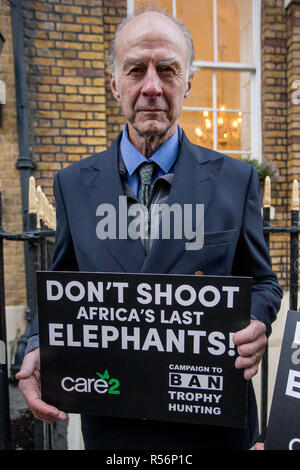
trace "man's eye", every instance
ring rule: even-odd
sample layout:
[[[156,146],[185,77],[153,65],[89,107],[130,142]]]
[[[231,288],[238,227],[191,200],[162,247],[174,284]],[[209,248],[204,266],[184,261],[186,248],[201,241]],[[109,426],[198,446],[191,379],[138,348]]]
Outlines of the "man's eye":
[[[143,73],[144,69],[141,67],[135,67],[131,69],[130,72],[132,74],[139,74]]]
[[[161,67],[159,68],[159,72],[165,74],[171,74],[175,73],[175,69],[173,67],[169,66],[164,66],[166,67]]]

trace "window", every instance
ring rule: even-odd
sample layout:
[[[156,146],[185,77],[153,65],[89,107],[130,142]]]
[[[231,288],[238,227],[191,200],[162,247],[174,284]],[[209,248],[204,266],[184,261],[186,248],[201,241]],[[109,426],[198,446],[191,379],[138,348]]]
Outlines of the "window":
[[[235,157],[250,157],[261,159],[261,118],[260,105],[261,101],[260,76],[260,0],[157,0],[156,3],[164,7],[175,16],[182,20],[189,29],[193,38],[195,49],[195,58],[194,65],[197,70],[194,77],[191,95],[185,104],[179,122],[191,141],[198,144]],[[132,13],[143,0],[128,0],[128,14]]]

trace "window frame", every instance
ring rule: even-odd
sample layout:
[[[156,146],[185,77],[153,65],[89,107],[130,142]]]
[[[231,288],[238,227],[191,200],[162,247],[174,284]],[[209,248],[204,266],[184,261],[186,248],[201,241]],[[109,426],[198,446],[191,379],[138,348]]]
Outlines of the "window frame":
[[[252,39],[253,63],[229,62],[224,62],[218,61],[217,12],[217,0],[213,0],[213,11],[214,33],[213,37],[214,45],[214,61],[194,61],[193,66],[197,69],[208,69],[212,71],[213,77],[212,90],[213,100],[213,104],[212,108],[183,106],[183,111],[207,111],[212,112],[213,118],[213,149],[221,153],[227,153],[233,155],[246,155],[251,158],[255,158],[262,161],[262,134],[261,111],[261,12],[261,0],[252,0]],[[217,119],[218,113],[223,111],[217,107],[217,88],[216,73],[221,70],[228,71],[250,72],[251,76],[250,97],[250,110],[238,110],[226,109],[227,112],[235,112],[250,113],[251,137],[251,147],[249,151],[239,150],[225,150],[217,148]],[[134,0],[127,0],[127,14],[128,16],[134,13]],[[176,18],[176,0],[172,0],[172,13]]]

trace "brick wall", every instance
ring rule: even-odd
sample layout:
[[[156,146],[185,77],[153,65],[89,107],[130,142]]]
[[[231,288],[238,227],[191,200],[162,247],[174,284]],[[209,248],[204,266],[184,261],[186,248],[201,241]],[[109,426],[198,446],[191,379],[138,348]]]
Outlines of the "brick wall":
[[[104,43],[105,47],[105,54],[107,57],[109,50],[109,45],[113,37],[116,26],[127,14],[127,5],[125,0],[116,0],[112,1],[108,0],[103,0],[104,33],[105,41]],[[109,74],[106,68],[106,100],[107,110],[106,119],[107,139],[107,143],[109,146],[117,136],[123,126],[125,121],[120,104],[113,98],[109,81]]]
[[[288,51],[287,56],[287,76],[288,98],[287,120],[288,124],[287,132],[288,138],[288,152],[287,169],[288,181],[291,182],[293,178],[300,179],[300,160],[299,156],[300,148],[300,113],[299,92],[294,95],[295,89],[300,89],[300,51],[299,47],[300,39],[300,2],[292,2],[287,9],[287,47]]]
[[[263,159],[271,161],[278,167],[281,176],[280,181],[272,184],[272,204],[276,210],[276,216],[272,224],[282,226],[290,225],[290,204],[292,184],[293,179],[298,179],[300,184],[300,160],[299,156],[300,144],[300,105],[293,103],[292,97],[295,92],[293,85],[300,77],[300,54],[299,50],[300,34],[300,2],[292,0],[286,9],[284,0],[264,0],[262,4],[262,120],[263,142]],[[288,288],[290,246],[288,235],[283,234],[271,235],[271,253],[274,269],[278,273],[280,282],[284,288]]]
[[[47,2],[39,1],[23,1],[24,28],[29,100],[31,104],[31,141],[33,157],[37,164],[35,175],[38,184],[42,187],[51,200],[54,173],[63,167],[92,154],[106,149],[107,145],[106,122],[107,118],[106,105],[104,30],[103,8],[101,0],[48,0]]]
[[[262,46],[262,125],[263,147],[263,159],[275,164],[280,174],[280,182],[272,182],[272,204],[275,208],[276,214],[275,220],[272,221],[272,225],[284,226],[288,224],[288,215],[289,195],[287,177],[287,160],[288,156],[287,139],[288,128],[287,123],[287,46],[287,18],[283,0],[264,0],[262,4],[262,28],[261,32]],[[284,234],[271,235],[271,252],[274,270],[278,273],[282,286],[286,287],[288,272],[288,265],[287,265],[289,249],[288,236]]]
[[[17,233],[22,231],[22,211],[20,181],[20,175],[15,165],[19,154],[16,115],[16,104],[14,82],[14,65],[13,58],[10,7],[8,0],[0,0],[0,31],[4,37],[5,41],[2,52],[0,56],[0,80],[4,81],[6,85],[6,103],[2,108],[3,112],[2,121],[2,127],[0,127],[0,180],[2,187],[3,221],[3,229],[9,232]],[[25,285],[24,253],[22,243],[4,241],[5,283],[6,306],[24,305],[26,296]]]

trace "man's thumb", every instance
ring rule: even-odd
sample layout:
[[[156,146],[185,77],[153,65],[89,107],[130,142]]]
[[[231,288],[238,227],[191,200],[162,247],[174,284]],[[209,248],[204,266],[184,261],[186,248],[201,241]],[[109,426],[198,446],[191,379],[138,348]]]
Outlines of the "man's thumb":
[[[19,380],[27,379],[28,378],[33,374],[35,366],[35,362],[29,355],[25,355],[20,371],[15,375],[16,379]]]
[[[17,380],[21,380],[29,378],[32,374],[33,372],[34,371],[28,368],[24,368],[22,365],[22,367],[18,373],[15,376]]]

